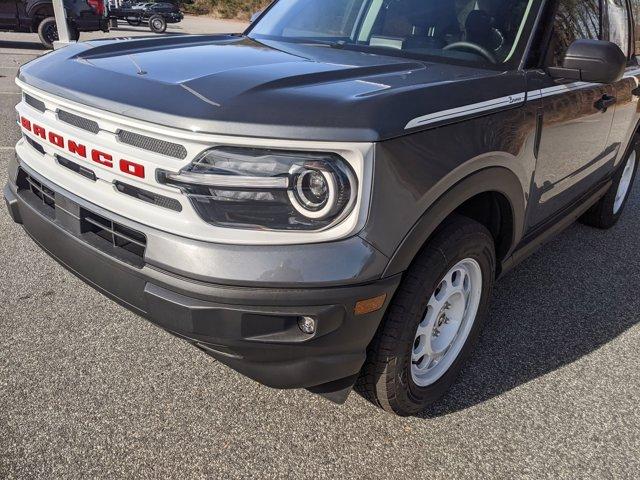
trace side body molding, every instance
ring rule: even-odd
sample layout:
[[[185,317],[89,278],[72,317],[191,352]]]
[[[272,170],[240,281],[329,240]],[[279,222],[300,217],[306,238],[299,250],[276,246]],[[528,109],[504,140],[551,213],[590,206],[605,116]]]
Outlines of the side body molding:
[[[511,247],[502,260],[509,258],[514,248],[520,241],[523,235],[526,207],[526,200],[522,185],[516,175],[508,169],[503,167],[489,167],[471,174],[453,186],[435,202],[428,209],[416,223],[409,232],[391,257],[383,276],[391,276],[402,272],[406,270],[416,255],[441,223],[462,204],[476,195],[488,192],[498,192],[508,199],[512,211],[513,221]]]

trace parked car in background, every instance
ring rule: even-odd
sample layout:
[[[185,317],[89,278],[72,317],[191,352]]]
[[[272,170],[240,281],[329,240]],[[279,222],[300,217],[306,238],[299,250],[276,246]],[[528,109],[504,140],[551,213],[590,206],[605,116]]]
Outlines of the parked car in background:
[[[172,3],[164,2],[159,2],[152,5],[144,10],[149,19],[154,15],[161,15],[167,23],[178,23],[183,20],[184,16],[177,5]]]
[[[184,16],[180,11],[177,5],[167,2],[164,3],[151,3],[145,4],[139,8],[128,8],[124,7],[118,8],[113,8],[109,10],[109,17],[125,21],[133,26],[138,26],[146,22],[154,33],[163,33],[166,29],[168,23],[178,23],[183,20]]]
[[[67,47],[22,66],[16,82],[24,94],[16,108],[21,132],[4,193],[11,216],[51,256],[101,292],[247,376],[274,388],[306,388],[339,403],[355,387],[375,405],[400,415],[413,415],[444,395],[467,360],[486,320],[494,282],[575,220],[602,230],[615,226],[624,211],[637,171],[640,147],[639,30],[632,13],[640,11],[640,0],[277,0],[241,35],[195,36],[100,41]],[[565,302],[562,292],[550,292],[548,303],[538,306],[540,315],[552,315],[554,302]]]
[[[175,4],[167,2],[158,2],[152,4],[144,9],[158,13],[179,14],[180,11],[179,7]]]
[[[58,39],[58,35],[53,8],[52,0],[0,0],[0,31],[37,32],[42,43],[47,48],[52,48],[54,41]],[[70,35],[72,40],[78,40],[80,32],[93,31],[109,31],[105,5],[103,0],[63,0],[66,12]]]
[[[137,3],[132,6],[129,8],[136,10],[143,10],[148,8],[152,6],[154,4],[152,3]]]

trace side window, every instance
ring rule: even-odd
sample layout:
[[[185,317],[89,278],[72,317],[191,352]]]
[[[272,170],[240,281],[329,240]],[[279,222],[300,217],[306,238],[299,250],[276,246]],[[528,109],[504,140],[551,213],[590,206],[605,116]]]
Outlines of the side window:
[[[547,59],[547,65],[552,66],[558,66],[560,65],[569,46],[577,39],[600,39],[602,30],[601,23],[601,0],[559,0],[555,19],[554,20],[554,28]]]
[[[618,45],[627,57],[629,56],[629,24],[628,13],[625,0],[607,0],[608,4],[609,40]]]
[[[633,17],[635,25],[635,49],[636,55],[640,55],[640,0],[631,0],[632,10]]]

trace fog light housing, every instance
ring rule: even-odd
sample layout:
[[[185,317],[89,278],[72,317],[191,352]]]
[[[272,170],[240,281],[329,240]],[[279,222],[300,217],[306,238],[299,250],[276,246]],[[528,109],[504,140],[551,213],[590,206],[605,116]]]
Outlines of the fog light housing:
[[[298,325],[300,329],[303,333],[311,335],[315,333],[316,329],[316,323],[315,319],[311,317],[306,316],[298,318]]]

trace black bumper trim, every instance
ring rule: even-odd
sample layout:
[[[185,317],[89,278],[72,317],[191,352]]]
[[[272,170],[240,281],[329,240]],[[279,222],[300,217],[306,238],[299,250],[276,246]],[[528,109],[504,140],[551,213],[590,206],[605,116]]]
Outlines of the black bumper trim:
[[[14,220],[19,220],[30,237],[63,266],[105,295],[170,332],[189,341],[234,369],[268,386],[279,388],[309,388],[356,375],[364,362],[368,345],[400,280],[399,276],[363,285],[345,287],[281,289],[234,287],[196,282],[147,266],[136,268],[104,253],[38,210],[18,193],[10,182],[5,189],[5,199]],[[356,301],[382,294],[387,294],[387,304],[379,311],[357,317],[352,313]],[[300,316],[313,316],[317,322],[317,332],[312,335],[303,334],[297,326]]]
[[[13,221],[18,224],[23,224],[19,209],[18,200],[16,196],[11,189],[8,184],[3,188],[3,193],[6,205],[10,215]]]

